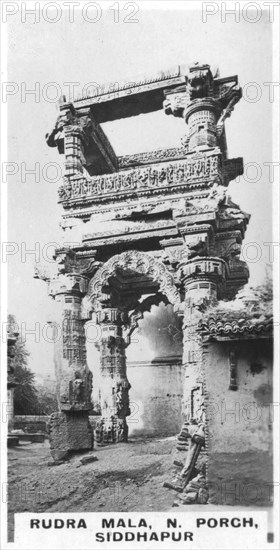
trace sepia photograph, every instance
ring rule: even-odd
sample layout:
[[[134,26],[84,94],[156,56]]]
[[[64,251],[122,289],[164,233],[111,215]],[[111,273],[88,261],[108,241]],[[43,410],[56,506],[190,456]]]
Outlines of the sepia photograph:
[[[279,2],[188,2],[180,1],[94,2],[74,1],[2,2],[2,156],[1,165],[2,225],[1,268],[2,274],[1,463],[1,532],[3,549],[52,548],[124,549],[279,548],[279,140]]]

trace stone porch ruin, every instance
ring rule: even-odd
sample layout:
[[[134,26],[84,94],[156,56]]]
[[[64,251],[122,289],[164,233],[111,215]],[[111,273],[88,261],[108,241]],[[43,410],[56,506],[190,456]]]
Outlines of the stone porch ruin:
[[[69,104],[64,97],[60,104],[60,114],[54,128],[47,136],[47,143],[65,157],[65,176],[59,191],[59,203],[63,206],[62,227],[67,233],[68,241],[81,244],[56,250],[56,272],[53,276],[38,268],[37,276],[47,281],[50,295],[57,303],[57,318],[53,321],[63,327],[63,338],[56,342],[54,356],[60,412],[52,415],[50,423],[50,445],[53,458],[59,459],[74,451],[93,449],[93,437],[88,415],[92,408],[92,373],[87,364],[86,349],[86,327],[93,323],[99,334],[97,345],[100,358],[99,387],[101,417],[97,424],[95,438],[97,444],[117,443],[128,439],[127,418],[130,414],[129,393],[131,386],[127,376],[126,349],[139,322],[151,307],[163,303],[173,307],[173,312],[182,319],[182,364],[184,373],[182,414],[184,421],[180,440],[188,455],[179,491],[190,481],[201,451],[211,463],[207,438],[207,378],[205,370],[205,347],[200,327],[208,308],[215,307],[220,300],[232,300],[247,281],[249,274],[246,264],[239,259],[240,248],[250,216],[232,202],[226,191],[229,182],[243,173],[243,158],[228,159],[225,124],[242,95],[237,76],[222,77],[212,73],[210,66],[194,63],[187,74],[181,69],[148,80],[122,86],[115,92],[105,89],[91,97],[82,97]],[[161,110],[167,115],[182,118],[182,146],[118,157],[101,127],[101,123]],[[190,442],[184,447],[184,439]]]

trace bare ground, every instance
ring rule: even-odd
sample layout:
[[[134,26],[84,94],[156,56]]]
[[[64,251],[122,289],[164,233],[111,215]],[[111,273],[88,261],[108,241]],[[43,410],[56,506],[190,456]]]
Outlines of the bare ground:
[[[13,513],[28,512],[99,512],[166,511],[171,509],[175,493],[163,487],[164,481],[169,481],[177,469],[173,464],[173,459],[182,460],[182,454],[176,451],[175,437],[157,439],[132,439],[127,443],[122,443],[105,447],[96,447],[92,452],[72,456],[67,462],[56,466],[49,466],[52,461],[49,449],[49,443],[27,443],[9,449],[9,488],[8,492],[9,512],[9,541],[13,540]],[[99,460],[86,464],[81,464],[81,458],[94,456]]]

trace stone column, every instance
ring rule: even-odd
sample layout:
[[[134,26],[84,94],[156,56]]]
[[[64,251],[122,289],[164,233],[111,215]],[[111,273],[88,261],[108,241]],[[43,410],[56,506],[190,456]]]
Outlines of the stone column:
[[[54,296],[59,309],[60,321],[53,323],[54,337],[54,357],[57,382],[57,394],[60,412],[51,414],[49,426],[51,453],[55,460],[66,457],[69,452],[93,449],[93,438],[92,429],[88,417],[91,408],[92,374],[87,365],[86,356],[86,338],[84,326],[87,319],[83,318],[81,308],[82,298],[86,292],[88,280],[83,275],[59,275],[56,280],[52,283],[50,293]]]
[[[128,391],[131,387],[127,378],[126,369],[126,357],[125,352],[126,344],[123,336],[122,327],[126,320],[126,314],[118,308],[106,307],[97,312],[97,323],[101,326],[100,339],[98,346],[100,353],[100,364],[102,384],[100,389],[101,403],[101,419],[98,424],[96,430],[96,440],[100,445],[122,441],[127,441],[128,433],[128,429],[126,421],[126,416],[130,415]]]
[[[202,339],[199,330],[199,323],[205,311],[209,305],[215,305],[217,302],[217,297],[219,286],[223,284],[225,277],[226,264],[222,259],[197,257],[184,263],[183,270],[183,282],[185,289],[183,330],[183,363],[186,373],[183,412],[186,421],[192,423],[192,422],[199,423],[204,416],[204,406],[203,402],[204,388],[203,365],[203,354]]]
[[[189,72],[186,76],[186,86],[181,88],[176,91],[172,90],[166,90],[165,95],[164,107],[166,114],[184,118],[188,126],[187,134],[183,139],[183,144],[188,152],[193,152],[210,148],[218,147],[223,154],[227,157],[227,148],[225,136],[224,125],[225,119],[229,117],[234,108],[235,104],[241,99],[242,92],[238,85],[238,80],[236,76],[225,79],[216,78],[212,72],[209,65],[196,63],[189,67]]]
[[[83,134],[82,129],[77,126],[66,126],[64,130],[65,138],[64,137],[65,159],[65,178],[71,178],[83,174],[83,166],[84,162],[83,149]]]
[[[185,111],[185,120],[188,125],[188,133],[184,143],[187,147],[189,151],[194,151],[202,147],[216,147],[218,144],[217,124],[222,110],[219,102],[211,98],[203,98],[205,99],[196,100],[191,103]]]
[[[204,447],[207,455],[207,390],[205,386],[204,365],[204,355],[206,351],[203,345],[199,327],[200,320],[208,306],[216,304],[220,286],[224,283],[226,265],[224,261],[218,258],[197,257],[188,261],[182,266],[183,272],[183,282],[185,290],[183,330],[183,365],[185,369],[185,376],[183,402],[183,413],[184,421],[182,429],[178,437],[178,450],[188,450],[185,466],[175,480],[174,489],[177,485],[184,490],[194,475],[195,467],[201,451]],[[200,463],[197,469],[200,473],[197,481],[202,483],[203,490],[199,498],[197,492],[192,489],[193,495],[193,501],[189,496],[186,502],[201,502],[207,499],[205,484],[205,480],[207,464],[205,459],[200,457]]]

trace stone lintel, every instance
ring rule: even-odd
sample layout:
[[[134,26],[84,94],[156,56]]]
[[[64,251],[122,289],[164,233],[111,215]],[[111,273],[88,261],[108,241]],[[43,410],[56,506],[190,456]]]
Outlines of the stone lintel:
[[[90,205],[86,204],[85,205],[81,204],[79,208],[71,211],[65,210],[62,215],[63,222],[68,228],[69,220],[78,220],[89,221],[93,216],[102,214],[107,216],[110,215],[110,218],[116,214],[121,219],[127,217],[127,213],[130,212],[132,216],[135,211],[139,206],[138,198],[136,196],[128,202],[124,199],[117,202],[113,200],[109,203],[106,203],[102,205],[94,204]],[[164,211],[171,206],[172,210],[176,209],[182,199],[186,198],[184,194],[177,193],[170,196],[164,196],[160,198],[156,196],[151,196],[145,199],[141,205],[142,209],[149,208],[158,208],[160,205]],[[191,194],[188,194],[188,198],[206,198],[210,191],[206,189],[202,191],[200,190]]]
[[[174,148],[162,149],[129,155],[123,156],[118,157],[118,161],[119,169],[128,169],[136,166],[140,166],[153,163],[159,163],[168,160],[172,161],[186,157],[187,153],[186,149],[183,147],[179,148]]]
[[[99,235],[87,237],[84,241],[87,245],[91,244],[97,249],[104,246],[110,246],[118,244],[125,243],[129,242],[132,247],[135,241],[144,240],[156,240],[160,239],[165,236],[177,236],[178,234],[176,227],[158,228],[155,227],[141,231],[131,231],[127,233],[119,233],[108,235]]]
[[[184,242],[183,238],[179,237],[175,238],[173,238],[165,239],[161,240],[159,244],[163,248],[173,247],[182,246]]]
[[[164,90],[168,88],[171,89],[181,84],[185,83],[185,76],[181,74],[180,67],[172,72],[162,73],[160,77],[156,77],[149,79],[145,79],[139,82],[133,82],[122,85],[115,86],[108,89],[101,89],[99,93],[90,97],[82,98],[74,100],[73,104],[77,110],[90,107],[97,121],[100,123],[157,111],[162,109],[162,105],[164,98]]]
[[[189,75],[187,67],[182,65],[167,71],[161,72],[151,78],[147,77],[143,79],[124,83],[112,83],[107,86],[97,86],[95,92],[86,96],[74,99],[73,103],[76,110],[81,110],[85,108],[90,108],[99,123],[133,116],[143,113],[153,112],[161,109],[164,98],[166,94],[179,87],[185,88],[187,83],[192,84],[197,72],[204,74],[211,77],[211,89],[214,97],[218,97],[228,89],[238,84],[238,79],[236,75],[222,78],[212,75],[209,65],[199,66],[195,65],[189,68]]]

